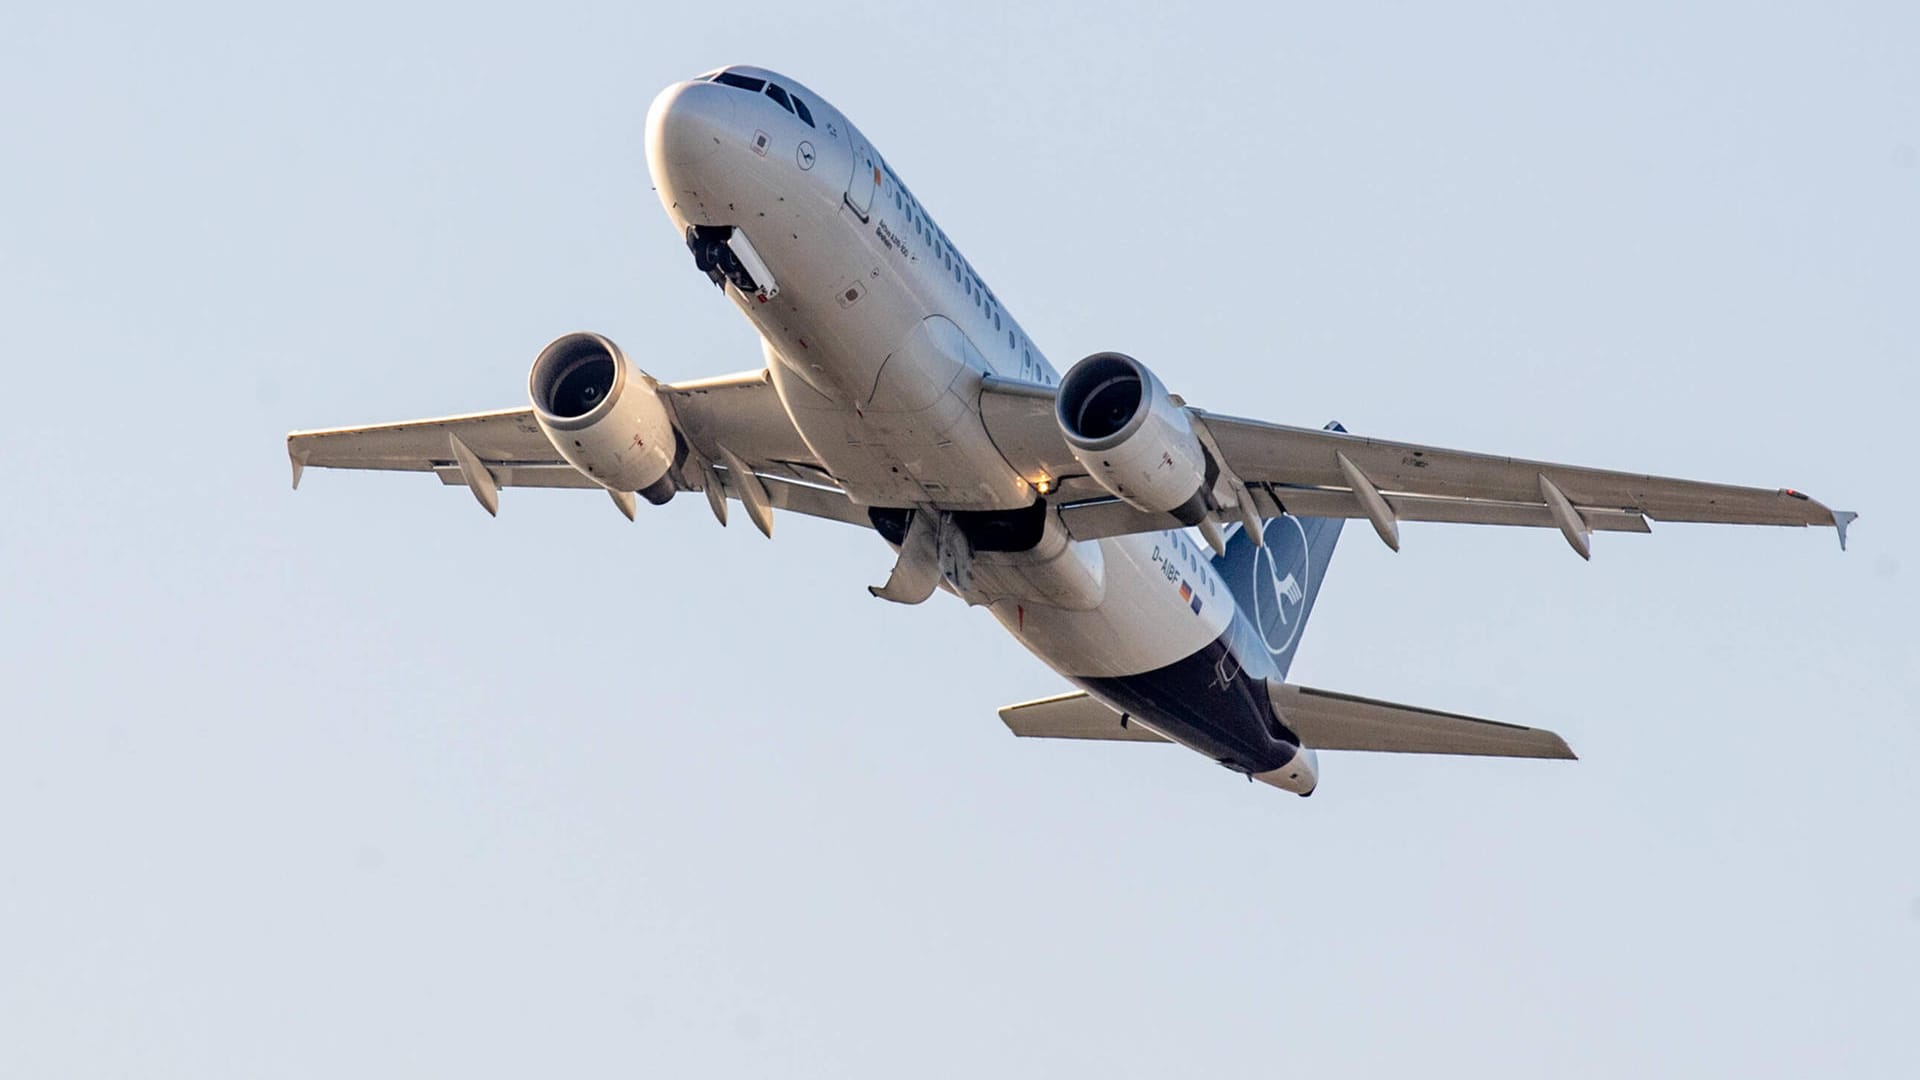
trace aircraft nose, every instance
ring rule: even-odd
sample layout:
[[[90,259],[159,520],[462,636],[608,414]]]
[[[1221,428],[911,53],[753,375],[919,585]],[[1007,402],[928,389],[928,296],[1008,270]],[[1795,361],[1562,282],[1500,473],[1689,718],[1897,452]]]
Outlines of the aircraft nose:
[[[696,164],[717,151],[731,135],[734,116],[734,99],[738,92],[729,87],[707,82],[687,82],[668,87],[655,98],[649,110],[647,122],[647,146],[649,158],[657,163],[671,166]]]

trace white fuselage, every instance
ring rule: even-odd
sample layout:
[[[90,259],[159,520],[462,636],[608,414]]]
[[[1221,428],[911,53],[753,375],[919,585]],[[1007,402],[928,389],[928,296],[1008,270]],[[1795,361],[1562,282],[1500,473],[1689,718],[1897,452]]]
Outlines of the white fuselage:
[[[729,226],[744,232],[778,284],[777,296],[764,300],[729,286],[724,290],[759,331],[774,385],[797,431],[825,469],[856,503],[876,507],[963,511],[1017,510],[1033,505],[1047,478],[1022,476],[997,450],[979,414],[980,380],[988,374],[1052,385],[1056,370],[856,127],[826,101],[792,79],[764,70],[736,67],[729,74],[774,82],[806,105],[811,125],[764,93],[712,81],[677,83],[655,98],[647,124],[648,161],[659,196],[678,233],[692,226]],[[1055,519],[1044,542],[1029,552],[976,554],[970,588],[952,590],[989,609],[1026,647],[1063,675],[1076,679],[1132,676],[1192,656],[1228,632],[1236,607],[1208,560],[1183,532],[1078,542],[1067,539]],[[1179,592],[1183,580],[1210,601],[1198,608]]]

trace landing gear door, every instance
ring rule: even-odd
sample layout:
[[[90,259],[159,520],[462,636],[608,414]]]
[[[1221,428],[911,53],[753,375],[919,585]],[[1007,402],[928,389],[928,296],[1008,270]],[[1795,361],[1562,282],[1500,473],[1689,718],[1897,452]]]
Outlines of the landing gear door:
[[[863,222],[868,221],[873,198],[880,179],[880,168],[877,158],[864,138],[849,125],[848,137],[853,159],[853,170],[845,197],[845,202]]]

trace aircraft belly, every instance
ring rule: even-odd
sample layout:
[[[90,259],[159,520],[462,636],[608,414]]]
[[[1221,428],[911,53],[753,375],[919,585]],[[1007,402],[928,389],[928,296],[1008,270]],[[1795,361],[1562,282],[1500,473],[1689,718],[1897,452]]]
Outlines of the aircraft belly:
[[[993,613],[1027,648],[1076,685],[1113,708],[1144,721],[1148,727],[1200,752],[1253,774],[1283,767],[1297,751],[1277,732],[1265,685],[1275,673],[1254,645],[1257,639],[1221,581],[1186,572],[1187,562],[1167,554],[1177,543],[1166,534],[1099,540],[1105,561],[1105,594],[1099,606],[1082,612],[1008,600],[993,604]]]
[[[1153,671],[1196,654],[1228,633],[1237,609],[1223,584],[1201,572],[1168,574],[1172,542],[1165,533],[1092,540],[1101,547],[1105,590],[1098,605],[1087,611],[1003,599],[990,605],[994,615],[1019,641],[1056,671],[1070,679],[1123,677]]]
[[[831,203],[819,196],[820,188],[775,169],[742,146],[719,149],[695,170],[679,170],[661,194],[678,229],[693,224],[734,227],[744,233],[780,285],[778,295],[764,301],[728,286],[726,295],[761,332],[775,386],[800,437],[856,503],[990,510],[1025,508],[1035,497],[1027,482],[1001,455],[978,416],[979,378],[992,367],[954,323],[931,312],[939,306],[903,264],[899,245],[883,241],[834,194]]]
[[[817,307],[793,326],[773,326],[755,311],[774,351],[775,384],[798,432],[856,503],[898,507],[926,505],[952,509],[1020,509],[1036,498],[1025,479],[1007,463],[988,434],[978,412],[980,378],[986,364],[955,325],[940,316],[923,317],[917,299],[886,274],[869,278],[861,299],[849,309]],[[874,344],[884,333],[893,335],[886,345]],[[812,378],[801,365],[817,368]]]
[[[1299,752],[1296,745],[1279,737],[1265,680],[1242,670],[1229,633],[1195,652],[1161,668],[1128,676],[1075,678],[1071,681],[1112,708],[1145,722],[1146,726],[1208,756],[1252,774],[1282,768]]]
[[[1073,541],[1056,513],[1049,513],[1039,540],[1031,547],[1020,551],[974,550],[969,558],[971,588],[961,596],[970,604],[990,606],[1009,602],[1016,608],[1027,607],[1090,611],[1104,603],[1106,591],[1104,554],[1100,543]]]

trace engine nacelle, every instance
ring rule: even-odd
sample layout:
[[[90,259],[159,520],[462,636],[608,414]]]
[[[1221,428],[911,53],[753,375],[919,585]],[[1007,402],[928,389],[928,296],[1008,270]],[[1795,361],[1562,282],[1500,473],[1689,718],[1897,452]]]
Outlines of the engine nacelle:
[[[609,490],[639,493],[651,503],[666,503],[676,491],[669,473],[676,456],[676,435],[655,380],[639,369],[608,337],[578,331],[556,339],[542,350],[529,373],[529,392],[536,420],[556,449],[575,468]]]
[[[1073,455],[1095,480],[1125,503],[1144,511],[1169,514],[1187,526],[1199,523],[1206,515],[1207,457],[1184,409],[1174,403],[1163,384],[1140,362],[1123,354],[1106,352],[1090,355],[1073,366],[1058,385],[1055,416]]]

